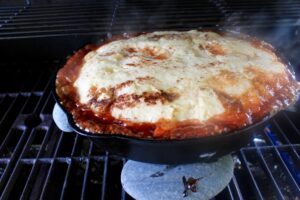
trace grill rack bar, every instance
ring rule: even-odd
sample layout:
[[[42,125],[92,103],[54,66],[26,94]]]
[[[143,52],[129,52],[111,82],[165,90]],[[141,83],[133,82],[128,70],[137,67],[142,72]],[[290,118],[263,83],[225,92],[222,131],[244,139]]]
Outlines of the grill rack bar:
[[[43,148],[44,149],[46,145],[46,143],[50,137],[51,134],[54,129],[54,123],[51,123],[50,127],[49,128],[46,133],[41,146],[40,150],[38,151],[37,158],[34,162],[33,165],[32,169],[28,177],[28,179],[26,183],[23,191],[21,195],[21,199],[28,199],[28,197],[32,184],[33,186],[34,176],[36,176],[38,164],[40,162],[36,161],[40,158]]]
[[[58,143],[55,149],[55,152],[53,156],[53,161],[52,161],[45,180],[44,184],[42,188],[41,195],[40,195],[42,200],[43,199],[47,196],[46,193],[47,187],[49,183],[50,176],[52,175],[53,169],[55,165],[56,161],[55,158],[56,158],[58,153],[58,149],[60,148],[62,142],[63,134],[61,134],[59,138]]]
[[[90,159],[88,158],[86,161],[86,168],[84,174],[83,186],[82,188],[81,195],[81,199],[85,199],[86,191],[87,181],[88,175],[89,177],[90,165]],[[93,143],[90,141],[89,149],[88,153],[88,157],[92,156],[91,155],[93,147]]]
[[[240,189],[238,185],[238,183],[236,179],[236,176],[234,175],[231,182],[230,181],[229,187],[233,189],[231,189],[232,193],[232,194],[236,194],[233,196],[235,197],[230,199],[237,199],[242,200],[243,198],[242,194],[241,193]]]
[[[251,186],[254,187],[254,190],[256,198],[262,200],[264,199],[261,192],[255,179],[253,174],[250,169],[249,165],[247,164],[247,160],[244,152],[243,149],[240,151],[241,157],[240,155],[242,165],[244,165],[247,171],[249,176],[250,176],[250,179],[252,183]]]
[[[230,198],[230,199],[234,199],[233,193],[229,185],[227,186],[226,186],[225,190],[227,190],[229,194]]]
[[[103,179],[101,191],[101,200],[105,200],[106,198],[106,185],[107,181],[108,167],[108,153],[107,151],[105,158],[104,168],[103,173]]]
[[[259,156],[258,156],[260,161],[262,164],[263,168],[268,176],[271,180],[271,184],[273,185],[273,188],[275,188],[276,195],[278,196],[275,196],[279,199],[285,200],[284,199],[284,197],[277,183],[272,175],[272,173],[266,162],[266,161],[263,156],[259,148],[257,150]]]
[[[68,184],[70,180],[70,172],[73,164],[73,160],[72,157],[74,156],[76,148],[78,143],[79,137],[79,135],[76,135],[72,149],[71,156],[71,158],[69,162],[66,174],[63,185],[62,192],[60,196],[60,199],[64,199],[65,195],[65,192]]]

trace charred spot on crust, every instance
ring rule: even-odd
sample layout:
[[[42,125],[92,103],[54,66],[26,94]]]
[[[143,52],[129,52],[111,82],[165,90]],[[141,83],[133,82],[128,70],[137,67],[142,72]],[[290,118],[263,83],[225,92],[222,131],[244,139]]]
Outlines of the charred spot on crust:
[[[204,45],[204,48],[210,52],[211,54],[216,55],[225,55],[226,53],[226,51],[224,47],[220,44],[216,43],[211,43],[213,44],[208,44]]]
[[[164,60],[169,58],[168,52],[164,51],[160,52],[162,51],[157,47],[149,46],[151,47],[146,47],[141,49],[139,48],[128,47],[124,48],[125,53],[127,57],[131,57],[137,54],[140,54],[145,57],[152,58],[150,59]],[[136,66],[139,64],[131,63],[126,65],[132,66]]]
[[[152,41],[157,41],[164,37],[164,35],[154,35],[148,38]]]
[[[138,50],[132,47],[127,47],[129,48],[125,48],[125,52],[126,51],[129,53],[137,53],[138,51]]]
[[[126,81],[116,85],[114,88],[114,90],[119,90],[125,87],[127,87],[133,84],[135,82],[133,80],[129,80],[127,81]]]
[[[111,56],[117,53],[115,52],[108,52],[104,54],[99,54],[102,56]]]
[[[145,102],[148,105],[154,105],[160,102],[163,104],[174,101],[175,100],[179,97],[179,94],[162,91],[158,92],[144,92],[140,95],[134,94],[125,94],[118,96],[113,104],[113,106],[118,107],[116,108],[122,109],[135,106],[139,103],[141,102]]]
[[[105,98],[101,98],[104,99],[111,98],[113,96],[115,89],[116,88],[99,88],[99,90],[96,86],[92,86],[89,90],[88,95],[90,97],[93,99],[93,98],[95,99],[99,99],[97,98],[101,95],[105,95],[107,97]]]
[[[125,65],[135,67],[137,66],[140,66],[140,64],[134,63],[128,63]]]
[[[114,100],[113,106],[119,108],[119,109],[123,109],[127,107],[127,108],[129,107],[133,107],[140,102],[140,97],[138,95],[134,94],[125,94],[118,96],[115,101]]]
[[[188,40],[192,41],[192,39],[190,35],[186,34],[180,34],[171,33],[167,34],[159,35],[154,35],[148,38],[153,41],[157,41],[162,38],[166,39],[171,40],[181,39]]]
[[[167,52],[160,52],[159,49],[149,47],[145,47],[145,48],[141,50],[143,55],[147,57],[151,57],[155,59],[162,60],[166,59],[170,56],[167,55]]]
[[[199,49],[201,50],[205,50],[205,49],[204,45],[200,43],[198,46]]]
[[[177,93],[173,93],[169,92],[161,91],[161,95],[163,98],[164,99],[168,102],[171,102],[175,100],[179,97],[179,94]]]
[[[102,113],[107,111],[112,102],[112,100],[111,99],[107,99],[101,100],[100,101],[95,98],[92,98],[89,102],[88,104],[91,105],[97,109],[97,113],[98,112]]]
[[[114,88],[102,88],[98,89],[97,87],[93,86],[92,86],[89,91],[89,97],[91,97],[92,98],[88,101],[87,105],[94,109],[94,111],[97,110],[97,112],[101,113],[105,113],[109,108],[113,101]],[[103,95],[102,99],[101,96],[101,95]]]
[[[154,79],[154,77],[146,76],[144,77],[137,77],[136,80],[139,80],[137,81],[141,82],[149,80]]]
[[[255,38],[250,38],[252,39],[249,39],[251,45],[255,48],[260,49],[266,51],[270,53],[274,53],[274,49],[271,45],[259,40]]]
[[[214,92],[217,94],[218,98],[221,102],[225,108],[226,109],[231,112],[236,111],[234,112],[238,113],[242,112],[243,108],[242,104],[238,98],[235,98],[223,92],[214,90],[216,91]]]
[[[203,64],[196,64],[195,66],[200,68],[204,68],[202,69],[207,68],[218,67],[220,65],[225,64],[223,62],[219,61],[214,61],[216,62],[212,62]]]

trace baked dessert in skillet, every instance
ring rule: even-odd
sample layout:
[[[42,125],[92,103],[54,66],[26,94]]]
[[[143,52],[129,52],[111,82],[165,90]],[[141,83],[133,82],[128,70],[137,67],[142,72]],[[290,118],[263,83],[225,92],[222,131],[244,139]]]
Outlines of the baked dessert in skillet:
[[[289,68],[276,54],[271,45],[248,36],[212,31],[193,31],[179,32],[171,31],[146,33],[121,37],[106,42],[99,46],[89,45],[75,53],[59,71],[56,78],[56,92],[62,104],[71,115],[77,126],[86,131],[96,134],[109,134],[124,135],[137,138],[166,139],[175,139],[196,138],[220,134],[237,130],[252,124],[287,107],[296,101],[299,85]]]

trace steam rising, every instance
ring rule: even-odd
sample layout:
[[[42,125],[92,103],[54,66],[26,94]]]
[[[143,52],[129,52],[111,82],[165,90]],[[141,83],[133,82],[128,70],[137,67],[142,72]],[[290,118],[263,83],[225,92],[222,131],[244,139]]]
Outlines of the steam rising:
[[[300,61],[299,57],[300,53],[300,34],[299,36],[300,14],[299,9],[292,7],[297,2],[293,1],[275,1],[272,3],[265,3],[268,5],[260,4],[256,5],[252,3],[244,4],[230,5],[223,0],[211,0],[216,6],[220,12],[224,15],[224,19],[221,21],[220,26],[225,29],[233,30],[252,35],[272,44],[288,61],[290,61],[297,75],[299,74],[300,66]]]
[[[300,71],[300,38],[299,34],[300,28],[300,16],[299,7],[293,6],[298,4],[294,1],[276,1],[263,3],[259,2],[246,2],[238,1],[234,3],[221,0],[209,0],[209,2],[196,1],[192,2],[178,1],[145,1],[141,2],[137,1],[130,1],[120,0],[113,14],[113,18],[109,32],[108,37],[128,32],[135,32],[165,30],[183,30],[196,29],[200,27],[209,28],[215,27],[245,33],[256,37],[270,43],[284,55],[293,65],[297,73]]]

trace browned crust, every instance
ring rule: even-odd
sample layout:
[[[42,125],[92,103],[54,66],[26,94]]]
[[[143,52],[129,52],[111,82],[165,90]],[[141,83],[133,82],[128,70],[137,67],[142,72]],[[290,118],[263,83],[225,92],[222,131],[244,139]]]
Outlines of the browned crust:
[[[101,115],[97,115],[89,109],[89,105],[80,105],[77,94],[73,84],[77,77],[82,65],[83,57],[89,52],[100,47],[94,46],[87,46],[74,54],[67,62],[63,68],[58,71],[56,82],[56,91],[63,105],[72,115],[75,121],[82,129],[86,129],[91,132],[97,134],[105,133],[123,135],[141,138],[168,139],[175,139],[194,138],[224,133],[238,129],[260,120],[271,112],[285,108],[296,100],[296,94],[300,87],[288,69],[286,69],[286,76],[282,76],[267,78],[264,73],[250,66],[248,67],[249,72],[254,73],[257,77],[252,81],[253,87],[239,98],[235,98],[227,95],[219,91],[215,91],[217,94],[225,109],[225,112],[210,119],[204,123],[195,120],[177,121],[161,120],[156,123],[136,123],[120,119],[113,118],[110,114],[110,110],[113,103],[122,109],[124,103],[134,103],[142,100],[152,105],[158,101],[165,102],[170,102],[178,98],[178,94],[163,91],[138,95],[121,96],[117,99],[111,98],[106,100],[98,101],[94,97],[89,104],[93,104],[100,108]],[[250,41],[253,46],[262,50],[276,54],[274,49],[269,45],[257,39],[244,35],[239,35],[218,31],[214,31],[219,34],[226,35],[244,40]],[[198,48],[206,48],[211,54],[220,55],[226,54],[226,50],[219,46],[212,45]],[[115,37],[103,43],[104,45],[115,40],[126,39],[146,33],[134,33]],[[167,55],[161,55],[151,49],[145,49],[145,55],[153,57],[157,59],[165,59]],[[112,93],[128,84],[133,84],[129,81],[105,92]],[[128,48],[128,53],[132,54],[136,53],[136,49]],[[92,88],[90,92],[91,94],[99,92],[96,88]],[[141,80],[150,79],[152,77],[141,77]],[[230,73],[224,72],[226,76],[230,77]],[[159,38],[153,37],[154,40]]]
[[[211,54],[218,55],[224,55],[226,54],[226,50],[224,48],[221,44],[208,44],[203,47],[208,50]]]
[[[73,86],[73,84],[77,78],[82,66],[83,58],[85,55],[91,51],[96,49],[96,45],[87,45],[82,49],[78,51],[72,56],[70,57],[64,67],[59,70],[56,77],[56,92],[60,98],[61,101],[64,106],[70,111],[71,111],[75,104],[78,100],[78,97],[76,91]]]

